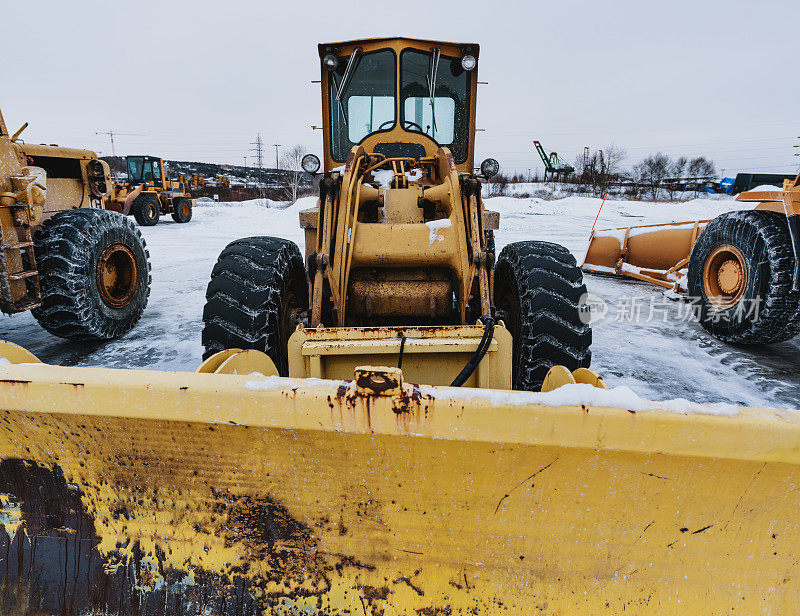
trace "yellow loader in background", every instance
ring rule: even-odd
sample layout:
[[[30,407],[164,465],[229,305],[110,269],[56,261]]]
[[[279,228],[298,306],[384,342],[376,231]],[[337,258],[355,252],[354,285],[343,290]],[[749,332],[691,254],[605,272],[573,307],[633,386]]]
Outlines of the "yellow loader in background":
[[[588,336],[581,301],[570,299],[583,286],[576,265],[556,246],[506,247],[492,268],[494,216],[484,211],[472,165],[479,46],[407,39],[375,39],[321,45],[325,162],[319,207],[300,216],[307,233],[305,264],[298,248],[280,239],[258,238],[234,242],[222,252],[209,284],[203,338],[207,357],[195,374],[46,366],[19,346],[0,344],[0,497],[1,609],[8,614],[276,615],[675,614],[792,612],[797,598],[800,432],[797,412],[644,401],[625,390],[608,390],[588,368]],[[548,351],[572,341],[580,353]],[[309,157],[307,172],[320,164]]]
[[[582,267],[584,271],[621,275],[652,283],[674,291],[687,293],[694,303],[700,323],[713,335],[723,341],[740,344],[764,344],[786,341],[800,333],[800,174],[793,180],[785,180],[783,189],[746,191],[738,195],[736,201],[759,204],[752,210],[727,212],[714,219],[600,230],[593,232]]]
[[[106,209],[119,212],[125,215],[132,214],[140,226],[153,226],[157,224],[161,215],[171,214],[172,219],[178,223],[190,222],[195,202],[189,193],[187,184],[183,179],[172,180],[167,166],[162,158],[143,155],[128,155],[127,160],[127,178],[125,182],[115,182],[105,204]]]

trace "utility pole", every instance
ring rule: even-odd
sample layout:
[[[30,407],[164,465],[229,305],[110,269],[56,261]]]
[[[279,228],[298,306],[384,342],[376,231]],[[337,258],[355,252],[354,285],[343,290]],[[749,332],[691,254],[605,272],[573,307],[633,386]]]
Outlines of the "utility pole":
[[[798,136],[798,140],[799,140],[798,144],[797,144],[792,147],[796,148],[800,148],[800,136]],[[800,157],[800,152],[798,152],[793,155],[796,157]],[[798,172],[800,172],[800,160],[798,163]]]
[[[256,153],[256,157],[258,169],[259,187],[259,192],[263,198],[264,194],[262,178],[263,158],[263,143],[260,132],[259,134],[258,132],[256,141],[250,144],[256,147],[250,149]]]
[[[112,157],[116,158],[115,149],[114,136],[146,136],[142,134],[124,133],[116,133],[112,130],[108,130],[94,133],[97,135],[109,135],[112,152]],[[115,178],[115,173],[112,168],[112,178]]]

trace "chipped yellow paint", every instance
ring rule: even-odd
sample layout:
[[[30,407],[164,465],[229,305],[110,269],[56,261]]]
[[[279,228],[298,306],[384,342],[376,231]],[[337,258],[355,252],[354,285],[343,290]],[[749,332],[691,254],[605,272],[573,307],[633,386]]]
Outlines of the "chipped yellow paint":
[[[628,411],[614,408],[541,406],[531,394],[407,387],[409,397],[361,395],[352,383],[223,375],[0,365],[0,481],[10,460],[25,460],[44,469],[59,468],[95,526],[97,549],[109,574],[139,562],[139,593],[162,592],[169,570],[184,582],[169,582],[170,593],[183,593],[203,584],[210,595],[245,588],[258,613],[385,614],[632,614],[792,613],[798,601],[800,418],[796,412],[746,409],[733,416]]]

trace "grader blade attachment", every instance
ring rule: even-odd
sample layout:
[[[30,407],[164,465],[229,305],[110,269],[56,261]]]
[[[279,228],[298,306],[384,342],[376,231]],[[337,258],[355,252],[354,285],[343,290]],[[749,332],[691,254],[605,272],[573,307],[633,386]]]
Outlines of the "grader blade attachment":
[[[590,238],[588,249],[581,268],[585,271],[621,275],[652,283],[676,291],[686,290],[686,270],[695,240],[709,220],[694,221],[599,230],[593,232]]]
[[[573,384],[543,394],[406,385],[398,368],[357,368],[352,382],[204,372],[188,373],[57,367],[34,363],[33,356],[5,349],[0,367],[0,539],[1,613],[6,614],[225,615],[288,614],[425,614],[638,613],[722,613],[746,605],[754,613],[791,613],[796,606],[800,513],[800,416],[797,412],[699,406],[688,402],[648,403],[625,391]]]

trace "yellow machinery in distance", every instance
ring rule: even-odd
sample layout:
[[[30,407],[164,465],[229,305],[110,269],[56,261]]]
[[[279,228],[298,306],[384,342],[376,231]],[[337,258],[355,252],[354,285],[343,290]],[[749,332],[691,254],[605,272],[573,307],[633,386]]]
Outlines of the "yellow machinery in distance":
[[[783,187],[742,192],[736,199],[745,203],[759,203],[753,210],[728,212],[713,219],[615,229],[599,230],[593,233],[582,267],[585,271],[623,275],[687,293],[695,303],[700,323],[713,335],[727,342],[745,344],[763,344],[788,340],[800,333],[800,174],[793,180],[785,180]]]
[[[128,155],[127,160],[127,181],[116,183],[106,201],[106,208],[127,215],[132,214],[140,226],[152,226],[157,224],[161,214],[170,214],[174,222],[185,223],[191,220],[194,201],[182,176],[177,180],[171,180],[168,166],[161,157]]]
[[[124,334],[137,323],[147,303],[150,281],[148,252],[138,230],[127,221],[102,210],[111,186],[109,166],[92,151],[25,143],[20,137],[28,123],[11,136],[0,112],[0,310],[9,315],[29,310],[45,329],[61,337],[86,340],[108,340]]]

